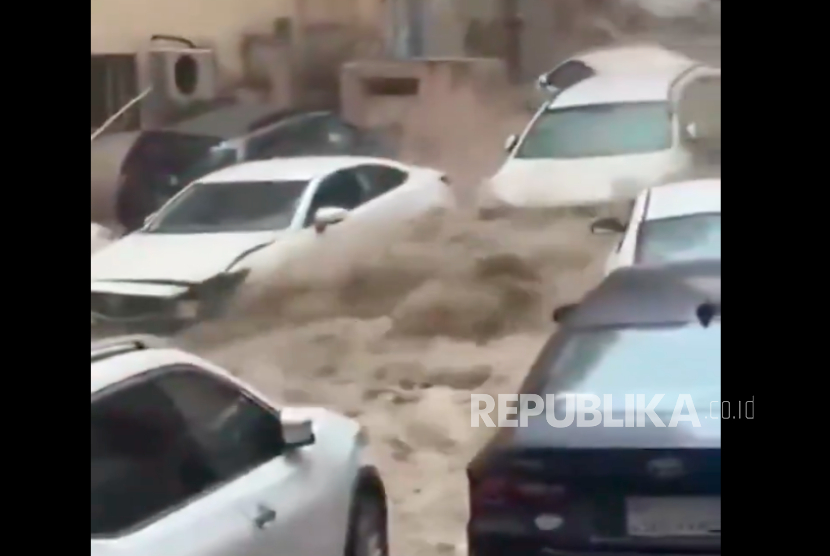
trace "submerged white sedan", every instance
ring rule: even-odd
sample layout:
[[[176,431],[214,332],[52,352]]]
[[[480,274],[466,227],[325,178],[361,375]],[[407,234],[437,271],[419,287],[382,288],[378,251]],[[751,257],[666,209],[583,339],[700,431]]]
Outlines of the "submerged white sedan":
[[[721,70],[661,49],[639,47],[601,50],[572,58],[540,78],[540,84],[553,94],[539,109],[520,134],[509,136],[505,144],[507,157],[500,168],[480,188],[478,202],[479,209],[486,212],[502,209],[543,209],[631,202],[643,190],[682,176],[694,175],[696,168],[714,163],[720,157],[720,120]]]
[[[308,260],[327,265],[350,265],[369,241],[387,241],[414,219],[429,212],[455,206],[455,200],[445,175],[436,169],[412,166],[383,158],[341,156],[337,157],[298,157],[244,163],[215,172],[189,185],[148,219],[144,227],[91,255],[91,313],[93,325],[113,325],[116,330],[170,332],[197,321],[221,315],[241,282],[271,283],[275,270]]]

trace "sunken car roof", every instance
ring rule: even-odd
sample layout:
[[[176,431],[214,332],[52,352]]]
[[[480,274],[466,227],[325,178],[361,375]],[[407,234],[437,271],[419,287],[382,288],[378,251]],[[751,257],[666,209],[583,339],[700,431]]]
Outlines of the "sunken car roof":
[[[258,122],[267,120],[267,126],[297,115],[321,113],[317,110],[285,109],[271,104],[254,104],[238,103],[221,107],[169,126],[165,130],[184,134],[210,136],[225,139],[229,139],[246,135],[252,132]]]
[[[698,260],[656,265],[626,267],[618,269],[607,277],[595,288],[587,293],[574,310],[570,312],[564,320],[563,326],[571,328],[586,328],[617,325],[628,326],[692,322],[699,321],[698,311],[702,305],[716,305],[719,309],[721,301],[721,259],[713,260]]]

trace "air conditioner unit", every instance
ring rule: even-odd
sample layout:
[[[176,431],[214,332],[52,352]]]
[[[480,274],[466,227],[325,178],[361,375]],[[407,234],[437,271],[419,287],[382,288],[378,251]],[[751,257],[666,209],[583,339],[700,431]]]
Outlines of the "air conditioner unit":
[[[196,101],[214,100],[217,96],[218,82],[216,58],[213,50],[201,48],[154,48],[149,53],[149,62],[150,78],[155,92],[177,105],[186,105]]]

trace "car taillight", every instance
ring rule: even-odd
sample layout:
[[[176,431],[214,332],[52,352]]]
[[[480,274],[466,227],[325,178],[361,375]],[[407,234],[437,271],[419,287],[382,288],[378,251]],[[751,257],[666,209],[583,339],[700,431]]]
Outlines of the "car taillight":
[[[555,509],[563,504],[567,498],[567,489],[562,485],[520,480],[501,477],[492,477],[483,479],[472,487],[471,501],[474,508],[521,505],[530,505],[547,509]]]

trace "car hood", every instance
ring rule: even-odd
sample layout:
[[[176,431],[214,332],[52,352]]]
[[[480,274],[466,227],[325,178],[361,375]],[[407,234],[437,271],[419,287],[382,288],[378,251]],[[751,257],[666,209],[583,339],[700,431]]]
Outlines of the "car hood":
[[[151,234],[137,233],[129,235],[93,254],[91,261],[91,281],[115,280],[124,281],[146,281],[199,283],[225,271],[240,258],[274,242],[283,233],[267,232],[248,233],[196,234]]]
[[[639,192],[657,183],[673,171],[672,158],[664,153],[655,154],[562,160],[544,159],[509,159],[491,179],[492,192],[499,200],[513,206],[530,208],[602,203],[626,199],[634,199]]]

